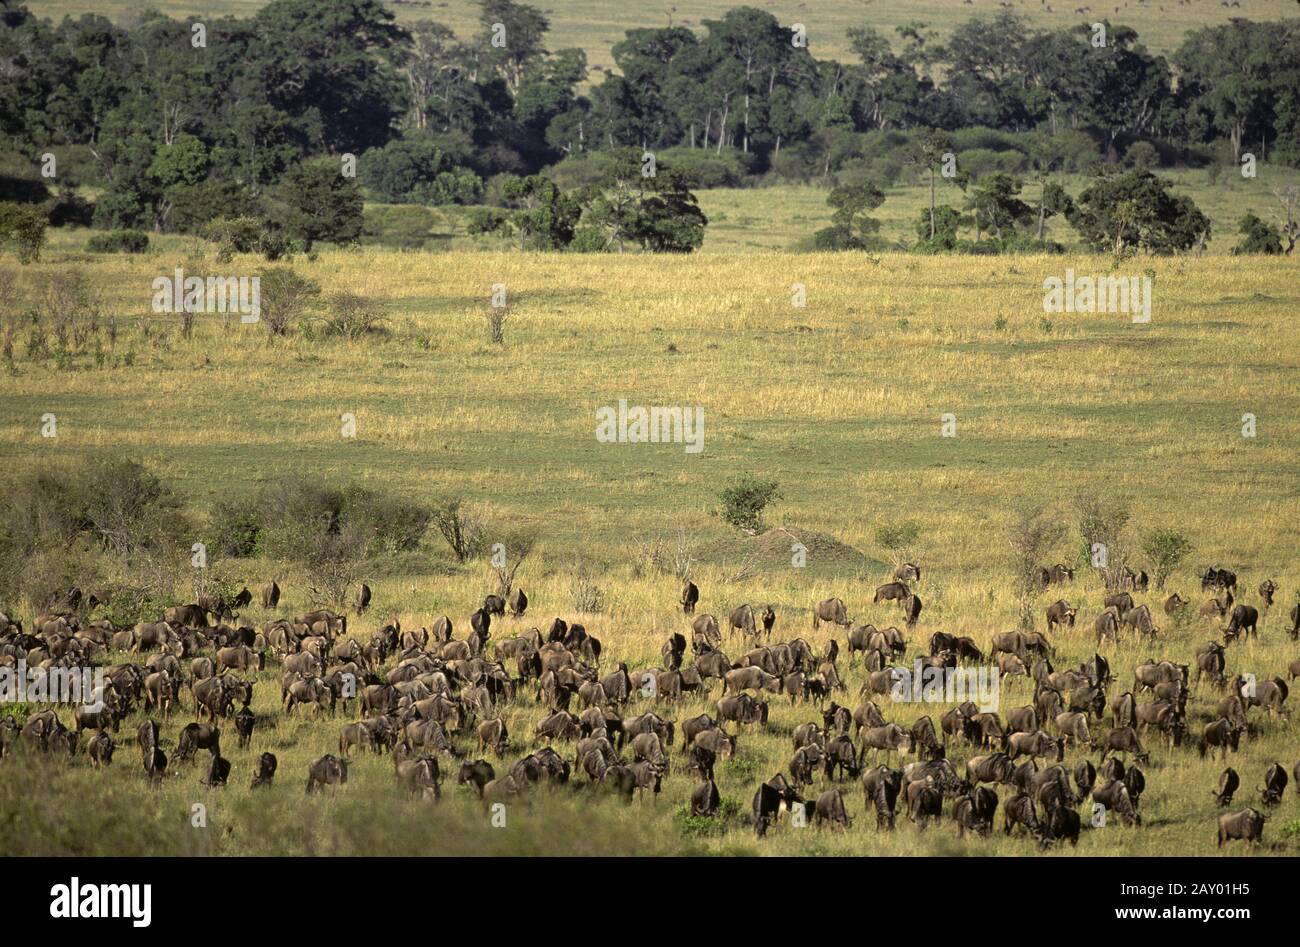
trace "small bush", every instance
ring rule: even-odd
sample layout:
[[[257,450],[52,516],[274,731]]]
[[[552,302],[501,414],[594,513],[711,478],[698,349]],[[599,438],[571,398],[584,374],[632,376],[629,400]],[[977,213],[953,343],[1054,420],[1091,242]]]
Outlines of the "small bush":
[[[0,244],[12,244],[19,260],[24,265],[38,261],[45,242],[48,219],[39,206],[12,203],[0,203]]]
[[[773,480],[764,480],[745,476],[726,487],[720,495],[723,505],[720,516],[728,523],[741,529],[755,532],[762,528],[762,513],[770,502],[781,497],[778,483]]]
[[[146,252],[149,246],[149,238],[147,234],[137,230],[114,230],[105,233],[93,235],[87,242],[86,248],[88,252],[97,253],[127,253],[136,254]]]

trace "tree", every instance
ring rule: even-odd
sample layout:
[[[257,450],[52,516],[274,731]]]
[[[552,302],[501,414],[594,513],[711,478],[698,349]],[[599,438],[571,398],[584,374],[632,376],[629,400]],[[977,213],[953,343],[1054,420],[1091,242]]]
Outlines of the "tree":
[[[1128,248],[1159,254],[1186,251],[1208,239],[1211,226],[1210,221],[1189,198],[1172,194],[1171,185],[1146,169],[1134,169],[1123,173],[1105,171],[1077,198],[1073,214],[1066,216],[1092,250],[1120,255]]]
[[[447,542],[458,562],[462,563],[483,551],[484,543],[484,525],[480,516],[469,510],[461,498],[449,498],[434,505],[432,521],[434,526]]]
[[[517,95],[530,68],[547,53],[542,41],[549,28],[549,22],[544,14],[536,8],[509,0],[480,0],[480,12],[479,19],[482,29],[478,39],[477,53],[483,66],[502,77],[512,95]],[[495,45],[492,40],[503,32],[503,45]],[[481,81],[481,76],[475,76],[475,81]]]
[[[285,175],[277,189],[270,214],[291,238],[302,241],[304,251],[310,251],[315,241],[327,241],[342,244],[353,243],[361,236],[363,225],[363,199],[356,180],[342,175],[340,161],[330,158],[311,159],[292,169]]]
[[[573,239],[576,226],[581,214],[581,204],[574,198],[565,194],[546,176],[532,175],[525,177],[509,177],[502,187],[502,195],[515,208],[503,222],[503,228],[518,234],[520,250],[535,249],[547,250],[564,249]]]
[[[1026,222],[1032,218],[1032,209],[1018,197],[1024,184],[1019,179],[1003,172],[993,172],[980,179],[969,192],[968,205],[974,215],[978,241],[981,228],[986,225],[999,242],[1004,242],[1014,235],[1015,226]]]
[[[1078,519],[1078,531],[1082,540],[1081,561],[1090,564],[1100,572],[1108,590],[1115,591],[1121,587],[1129,556],[1129,552],[1125,530],[1130,517],[1130,507],[1125,499],[1117,497],[1104,497],[1098,493],[1084,492],[1075,497],[1075,509]]]
[[[1156,588],[1163,589],[1167,579],[1172,573],[1186,558],[1192,549],[1191,544],[1184,534],[1175,530],[1159,529],[1147,534],[1143,541],[1142,550],[1151,565]]]
[[[779,485],[775,480],[758,479],[747,475],[734,481],[722,490],[720,495],[723,505],[720,515],[729,524],[751,533],[757,532],[762,526],[762,513],[772,500],[780,498]]]
[[[1026,629],[1033,629],[1035,622],[1034,605],[1041,588],[1039,572],[1042,563],[1048,552],[1060,539],[1064,533],[1064,527],[1055,521],[1041,506],[1023,505],[1015,511],[1008,537],[1015,590],[1020,611],[1020,625]]]
[[[1252,213],[1248,213],[1239,220],[1239,232],[1243,235],[1241,240],[1232,250],[1233,255],[1254,254],[1277,255],[1283,253],[1281,234],[1277,228]]]
[[[831,189],[826,202],[834,208],[831,227],[820,230],[814,236],[815,245],[821,249],[841,250],[870,248],[875,242],[875,235],[879,232],[880,222],[869,216],[869,212],[882,205],[885,199],[885,193],[871,181],[865,181],[852,185],[841,185]]]

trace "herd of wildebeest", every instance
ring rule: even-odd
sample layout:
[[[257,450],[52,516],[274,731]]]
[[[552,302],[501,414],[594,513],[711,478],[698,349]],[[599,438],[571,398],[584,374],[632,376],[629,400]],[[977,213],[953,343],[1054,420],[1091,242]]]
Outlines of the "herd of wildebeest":
[[[1133,598],[1150,590],[1146,572],[1122,571],[1092,623],[1094,656],[1075,667],[1059,667],[1051,634],[1074,634],[1079,609],[1062,597],[1046,607],[1046,631],[999,632],[985,644],[936,630],[913,658],[923,669],[983,669],[1000,683],[1019,679],[1029,702],[998,712],[968,700],[950,704],[935,718],[916,705],[910,725],[886,720],[900,674],[914,669],[906,656],[921,613],[921,567],[907,562],[872,597],[901,606],[901,627],[854,623],[839,597],[813,604],[810,627],[828,623],[840,634],[819,654],[801,637],[774,640],[777,610],[744,604],[729,611],[725,630],[713,614],[696,614],[700,590],[688,579],[678,600],[687,626],[663,642],[659,666],[630,670],[581,625],[556,618],[549,627],[493,639],[494,622],[521,624],[530,603],[521,588],[484,598],[460,639],[445,615],[414,631],[390,620],[365,640],[348,632],[348,615],[325,609],[266,621],[258,630],[237,620],[254,597],[246,587],[229,601],[211,594],[129,628],[86,616],[112,592],[73,590],[29,625],[0,611],[0,667],[39,669],[102,666],[104,684],[94,703],[71,707],[71,729],[54,707],[0,720],[0,765],[21,765],[25,753],[85,755],[94,768],[111,765],[122,720],[139,707],[148,716],[135,733],[146,780],[156,785],[206,749],[205,786],[226,786],[232,766],[221,752],[222,726],[233,725],[240,748],[249,748],[261,721],[251,709],[256,673],[279,666],[281,714],[345,715],[336,748],[308,764],[307,793],[346,785],[350,758],[356,752],[391,755],[396,784],[418,797],[439,800],[445,775],[490,807],[524,800],[542,784],[607,791],[627,801],[659,792],[677,751],[696,784],[687,801],[693,817],[720,817],[722,805],[714,768],[726,766],[747,733],[768,730],[769,699],[808,708],[808,719],[792,728],[789,767],[754,787],[748,822],[760,839],[779,822],[837,829],[852,826],[846,780],[855,781],[879,832],[893,830],[899,810],[921,829],[948,816],[959,835],[992,833],[1000,805],[1005,833],[1026,833],[1041,848],[1078,839],[1082,828],[1106,823],[1140,828],[1152,738],[1176,752],[1190,739],[1201,758],[1217,754],[1226,766],[1208,792],[1227,811],[1240,791],[1261,805],[1222,813],[1217,819],[1217,842],[1260,842],[1268,810],[1283,803],[1289,775],[1282,761],[1243,776],[1226,763],[1244,738],[1290,723],[1287,682],[1300,675],[1300,658],[1277,674],[1237,667],[1234,644],[1257,635],[1279,589],[1270,579],[1257,586],[1258,606],[1240,603],[1237,575],[1219,567],[1203,570],[1200,620],[1215,623],[1222,640],[1207,640],[1181,663],[1166,659],[1138,663],[1131,683],[1116,679],[1102,651],[1157,642],[1162,634],[1149,607]],[[518,736],[507,729],[508,712],[530,701],[543,710],[533,733]],[[162,748],[161,729],[189,703],[195,719],[179,728],[171,761]],[[676,721],[669,710],[685,696],[709,700],[714,711]],[[1072,585],[1075,570],[1060,564],[1040,570],[1043,588]],[[258,759],[252,788],[272,785],[278,759],[266,751]],[[1190,604],[1175,592],[1156,607],[1175,621]],[[261,590],[261,607],[278,613],[281,588],[273,581]],[[865,676],[850,710],[845,679],[860,665]],[[1281,633],[1300,640],[1300,598]],[[371,589],[363,584],[353,606],[358,617],[371,608]],[[134,661],[103,664],[115,652],[140,656]],[[533,750],[506,765],[510,751]],[[1292,776],[1300,795],[1300,761]]]

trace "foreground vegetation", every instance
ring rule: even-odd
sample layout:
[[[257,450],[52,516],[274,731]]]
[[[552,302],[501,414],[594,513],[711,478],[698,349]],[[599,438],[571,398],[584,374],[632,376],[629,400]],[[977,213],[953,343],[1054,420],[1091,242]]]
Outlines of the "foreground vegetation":
[[[1044,277],[1111,271],[1111,259],[1066,255],[987,259],[773,253],[682,259],[484,253],[427,255],[368,250],[326,252],[291,264],[329,294],[348,291],[383,303],[384,327],[351,341],[323,333],[315,320],[272,338],[262,326],[204,317],[185,338],[174,319],[149,313],[150,280],[177,265],[225,268],[193,255],[69,257],[56,252],[20,271],[11,299],[35,301],[52,274],[75,265],[103,296],[99,333],[29,351],[30,318],[13,322],[13,354],[0,377],[4,488],[49,462],[79,466],[106,455],[135,457],[173,486],[201,538],[218,503],[251,507],[260,488],[290,472],[369,488],[420,503],[459,496],[481,513],[490,536],[532,533],[539,543],[515,579],[533,601],[526,618],[493,625],[494,641],[562,616],[582,623],[632,669],[656,665],[667,635],[685,630],[671,552],[686,544],[705,613],[772,602],[778,614],[774,638],[803,637],[822,654],[833,632],[809,627],[809,605],[839,595],[856,621],[901,625],[896,605],[870,603],[894,563],[881,528],[918,523],[925,610],[907,648],[909,661],[938,629],[987,641],[1019,620],[1007,533],[1018,504],[1037,501],[1069,527],[1044,560],[1078,562],[1075,495],[1090,491],[1128,504],[1134,540],[1158,528],[1182,531],[1193,550],[1167,584],[1198,606],[1205,598],[1193,571],[1213,563],[1237,570],[1245,602],[1266,577],[1281,589],[1257,642],[1229,647],[1228,670],[1280,676],[1300,652],[1282,631],[1300,581],[1292,543],[1300,518],[1294,462],[1300,443],[1295,261],[1204,256],[1119,264],[1156,281],[1151,324],[1134,326],[1125,315],[1043,315]],[[133,744],[122,747],[110,771],[0,767],[1,850],[13,853],[528,852],[1031,853],[1025,837],[957,843],[952,825],[878,835],[857,783],[843,785],[854,825],[846,834],[780,827],[759,843],[743,819],[756,783],[788,768],[791,728],[819,714],[775,697],[767,729],[742,728],[738,757],[717,767],[726,818],[691,821],[682,810],[693,783],[673,746],[673,769],[657,802],[587,804],[587,788],[511,811],[507,830],[492,829],[462,786],[433,808],[400,799],[387,757],[362,757],[337,797],[303,801],[306,762],[337,747],[339,719],[278,716],[278,668],[268,662],[252,705],[265,722],[246,751],[224,734],[223,752],[235,765],[226,791],[200,788],[201,767],[183,766],[149,797]],[[1214,851],[1213,785],[1223,763],[1198,760],[1193,741],[1171,752],[1150,735],[1143,828],[1084,831],[1080,854],[1176,854]],[[362,640],[390,618],[414,629],[448,613],[463,638],[469,613],[496,587],[485,558],[460,563],[432,531],[415,549],[372,557],[361,576],[375,590],[372,612],[349,627]],[[630,403],[705,407],[705,447],[599,444],[593,436],[597,407]],[[1120,685],[1151,655],[1188,661],[1195,646],[1219,634],[1218,623],[1165,621],[1155,590],[1146,596],[1162,630],[1159,644],[1105,647]],[[304,567],[256,550],[252,558],[212,555],[210,573],[252,586],[277,575],[288,615],[316,605]],[[1265,766],[1298,758],[1294,724],[1251,716],[1260,727],[1230,762],[1243,776],[1239,804],[1255,803]],[[761,538],[746,538],[713,514],[721,486],[745,473],[781,484]],[[1081,608],[1078,628],[1054,634],[1061,669],[1091,657],[1103,587],[1083,568],[1077,585],[1040,596],[1035,615],[1060,594]],[[1266,851],[1296,853],[1297,798],[1291,788],[1265,831]],[[525,754],[541,711],[528,697],[508,712],[512,761]],[[255,798],[247,790],[256,756],[268,748],[281,759],[276,787]],[[503,345],[489,341],[488,298],[496,282],[509,289]],[[602,591],[600,612],[577,612],[573,577],[582,573]],[[783,528],[811,541],[807,569],[792,568]],[[1204,687],[1189,705],[1192,732],[1209,719],[1216,694]],[[659,711],[678,720],[713,709],[702,699]],[[840,652],[851,707],[864,674]],[[1001,710],[1030,701],[1030,687],[1009,682]],[[920,709],[881,701],[886,716],[911,722]],[[209,830],[190,828],[193,803],[209,805]],[[956,414],[956,437],[941,437],[940,415]],[[229,271],[257,272],[261,262],[237,256]],[[1242,437],[1242,414],[1257,415],[1257,437]],[[163,734],[192,719],[189,698]],[[806,285],[807,307],[791,305],[792,284]],[[57,437],[41,437],[44,414],[57,416]],[[355,415],[356,437],[341,437],[342,414]],[[271,616],[254,605],[243,614],[251,625]],[[173,590],[177,601],[191,599],[186,575]],[[5,602],[28,617],[38,602]]]

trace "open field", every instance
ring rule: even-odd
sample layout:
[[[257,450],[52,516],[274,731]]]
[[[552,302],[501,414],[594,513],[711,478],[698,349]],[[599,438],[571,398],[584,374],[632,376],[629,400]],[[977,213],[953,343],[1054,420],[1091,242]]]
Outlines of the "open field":
[[[493,524],[534,529],[542,543],[516,579],[533,600],[526,618],[492,625],[494,642],[559,616],[580,621],[605,644],[605,666],[653,667],[669,633],[687,630],[673,576],[637,560],[637,542],[685,531],[695,549],[702,611],[721,617],[741,602],[774,603],[779,640],[802,636],[821,655],[833,634],[810,629],[809,605],[839,595],[856,621],[902,625],[896,604],[871,605],[871,592],[889,573],[875,530],[907,518],[923,524],[925,610],[907,648],[907,664],[937,630],[987,641],[1016,623],[1006,532],[1015,504],[1037,498],[1073,526],[1072,497],[1088,488],[1131,500],[1135,533],[1163,526],[1185,531],[1195,552],[1169,584],[1197,607],[1206,598],[1191,570],[1215,563],[1238,571],[1241,601],[1259,605],[1255,587],[1273,577],[1280,591],[1257,641],[1229,647],[1227,671],[1282,677],[1300,649],[1282,630],[1300,584],[1294,544],[1300,524],[1300,356],[1293,345],[1300,286],[1295,261],[1221,256],[1127,261],[1114,272],[1155,277],[1151,324],[1134,326],[1125,315],[1043,315],[1044,277],[1111,272],[1109,258],[1026,256],[969,259],[756,252],[691,258],[329,250],[293,266],[329,291],[348,289],[388,303],[388,334],[351,343],[294,335],[270,343],[262,327],[202,321],[189,341],[160,321],[147,341],[139,333],[155,277],[195,262],[179,249],[136,258],[86,256],[59,247],[19,273],[19,298],[31,298],[51,270],[72,265],[89,272],[121,326],[100,367],[88,356],[34,362],[19,355],[0,375],[0,436],[7,479],[46,458],[75,459],[106,451],[137,456],[175,483],[199,512],[287,471],[372,484],[423,500],[456,493],[486,508]],[[307,761],[336,749],[343,718],[281,717],[276,662],[267,661],[252,707],[266,722],[247,751],[223,734],[223,752],[234,765],[228,790],[202,789],[199,766],[184,767],[148,798],[134,743],[122,746],[111,771],[92,773],[85,762],[23,773],[0,763],[4,852],[327,853],[679,851],[848,854],[1033,853],[1029,838],[1002,836],[959,843],[949,821],[922,833],[902,818],[895,834],[877,833],[858,782],[841,783],[855,825],[846,833],[778,826],[760,843],[742,817],[689,821],[682,811],[693,784],[677,745],[658,801],[589,803],[586,786],[528,806],[511,806],[507,830],[494,829],[453,779],[436,809],[399,798],[388,757],[361,757],[338,797],[302,801]],[[1084,831],[1079,854],[1213,854],[1213,786],[1223,763],[1198,759],[1195,744],[1220,695],[1204,685],[1189,702],[1190,739],[1171,751],[1151,732],[1142,827]],[[376,566],[374,610],[350,628],[362,642],[390,617],[413,629],[447,613],[463,638],[469,614],[491,588],[485,562],[459,566],[433,538],[421,554]],[[743,578],[748,542],[711,515],[720,487],[742,472],[779,480],[783,496],[766,514],[769,526],[814,531],[862,552],[796,569],[776,556]],[[731,812],[747,813],[756,784],[789,767],[792,727],[821,717],[814,707],[772,695],[769,725],[741,728],[737,758],[718,764],[718,787]],[[597,443],[594,412],[625,398],[632,404],[703,406],[706,448]],[[1230,762],[1243,777],[1236,806],[1254,804],[1266,765],[1300,760],[1296,724],[1250,712],[1256,730]],[[1187,661],[1218,624],[1167,621],[1155,590],[1145,596],[1162,630],[1158,645],[1106,645],[1120,692],[1131,685],[1134,666],[1151,656]],[[1091,657],[1103,587],[1082,569],[1077,584],[1042,595],[1037,614],[1060,594],[1080,607],[1078,628],[1054,634],[1059,670]],[[1300,854],[1300,798],[1291,786],[1264,833],[1269,852]],[[505,715],[513,740],[504,765],[528,753],[541,711],[527,688]],[[575,614],[568,583],[581,562],[605,594],[601,614]],[[505,283],[512,303],[503,347],[487,340],[487,298],[493,283]],[[247,790],[256,756],[267,749],[281,760],[276,786],[258,797]],[[634,700],[624,715],[655,709],[676,721],[712,710],[713,695],[665,708]],[[277,563],[225,560],[215,566],[255,586],[281,568]],[[864,669],[841,650],[842,703],[856,707]],[[283,613],[310,608],[301,575],[286,575]],[[96,789],[103,805],[71,816],[55,799]],[[1030,702],[1031,686],[1008,681],[998,712]],[[877,700],[891,721],[944,711]],[[223,267],[208,259],[210,272],[258,272],[260,261],[242,257]],[[1050,559],[1074,562],[1080,540],[1073,528]],[[213,831],[190,829],[190,806],[206,802]],[[184,711],[163,727],[166,738],[194,717],[187,693]],[[956,414],[957,437],[940,437],[940,414]],[[57,415],[58,438],[40,437],[40,417]],[[342,413],[356,414],[356,439],[339,436]],[[1245,412],[1258,416],[1258,436],[1241,437]],[[807,308],[791,306],[793,283],[807,286]],[[61,788],[36,799],[32,780]],[[270,616],[254,606],[244,617],[257,625]],[[144,717],[124,721],[123,742]],[[970,750],[952,748],[959,771]]]
[[[1188,30],[1227,22],[1233,16],[1261,21],[1296,16],[1295,4],[1287,0],[1241,0],[1240,6],[1225,7],[1217,0],[1127,0],[1120,2],[1077,3],[1066,0],[1053,4],[1020,1],[1013,9],[1037,29],[1055,29],[1108,18],[1112,24],[1133,27],[1151,51],[1168,54],[1179,45]],[[976,15],[992,15],[1003,11],[997,0],[867,0],[855,2],[767,0],[752,4],[773,14],[782,24],[803,23],[808,27],[809,48],[817,58],[853,59],[845,31],[854,26],[871,25],[896,43],[895,27],[920,21],[945,38],[955,26]],[[728,0],[696,0],[692,3],[643,5],[609,0],[554,0],[539,5],[552,24],[546,43],[551,50],[578,46],[586,51],[590,67],[613,68],[610,49],[629,29],[684,24],[702,32],[702,20],[722,17],[734,4]],[[429,18],[450,26],[464,40],[478,33],[478,5],[470,0],[434,0],[427,6],[386,3],[402,24]],[[120,19],[144,8],[138,0],[30,0],[27,5],[36,15],[57,18],[89,12]],[[195,16],[251,16],[264,4],[255,0],[156,0],[148,5],[173,18]]]

